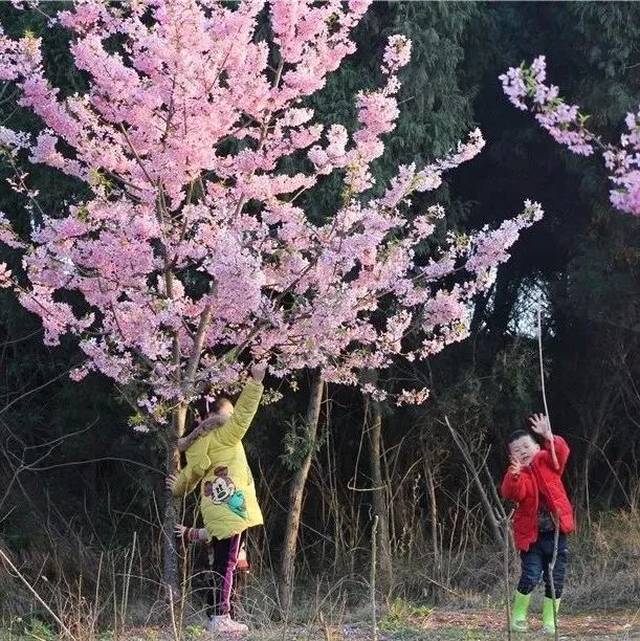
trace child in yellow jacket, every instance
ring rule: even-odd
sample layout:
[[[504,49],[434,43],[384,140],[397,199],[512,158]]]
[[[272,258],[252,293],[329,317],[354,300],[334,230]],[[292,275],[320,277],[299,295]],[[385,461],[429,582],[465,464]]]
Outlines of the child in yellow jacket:
[[[218,402],[213,411],[197,428],[197,438],[186,437],[180,445],[187,446],[186,455],[187,464],[177,476],[169,476],[167,483],[174,495],[179,496],[192,492],[200,482],[200,508],[205,528],[187,528],[178,525],[177,532],[190,541],[206,541],[213,549],[213,573],[214,581],[210,630],[222,632],[245,632],[247,627],[232,620],[230,613],[234,574],[243,537],[248,528],[263,524],[263,517],[257,501],[254,480],[241,442],[256,413],[262,394],[266,366],[253,364],[251,371],[251,378],[246,384],[235,406],[228,401]]]

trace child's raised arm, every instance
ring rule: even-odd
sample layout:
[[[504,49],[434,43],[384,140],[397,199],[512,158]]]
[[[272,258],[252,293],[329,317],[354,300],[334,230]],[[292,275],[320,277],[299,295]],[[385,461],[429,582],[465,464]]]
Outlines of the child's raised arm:
[[[559,472],[561,474],[563,473],[570,453],[570,449],[566,441],[562,436],[554,435],[551,440],[546,442],[544,448],[548,453],[551,465],[553,465],[555,471]],[[556,456],[555,461],[553,458],[554,451]]]
[[[232,415],[228,421],[214,432],[216,439],[225,446],[231,446],[241,441],[249,427],[253,419],[258,408],[259,403],[262,396],[263,388],[262,382],[264,378],[266,370],[266,365],[260,365],[254,364],[251,369],[251,378],[246,384],[236,404]]]

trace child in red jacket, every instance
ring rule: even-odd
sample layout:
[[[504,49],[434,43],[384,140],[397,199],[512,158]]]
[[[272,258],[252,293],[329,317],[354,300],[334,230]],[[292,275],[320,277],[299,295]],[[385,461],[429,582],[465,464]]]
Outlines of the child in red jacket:
[[[546,416],[540,414],[530,417],[530,426],[533,431],[545,439],[544,448],[540,447],[531,435],[525,430],[517,430],[509,437],[509,450],[511,463],[502,483],[501,491],[504,498],[518,503],[514,518],[514,539],[521,556],[522,570],[515,597],[512,613],[512,631],[523,632],[528,629],[527,614],[532,591],[543,577],[545,584],[545,595],[543,607],[543,619],[544,631],[553,635],[555,631],[554,605],[548,571],[553,555],[556,526],[559,531],[557,557],[553,573],[553,580],[556,598],[555,609],[557,613],[562,593],[568,554],[566,535],[574,531],[573,510],[561,478],[569,455],[569,447],[563,438],[553,435]]]

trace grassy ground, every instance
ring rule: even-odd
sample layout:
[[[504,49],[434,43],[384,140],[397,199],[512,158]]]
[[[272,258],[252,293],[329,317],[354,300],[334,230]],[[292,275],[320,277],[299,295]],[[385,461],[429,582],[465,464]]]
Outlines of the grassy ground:
[[[379,622],[378,641],[506,641],[508,637],[504,629],[504,614],[494,609],[460,611],[414,607],[405,604],[392,608]],[[593,641],[640,641],[640,613],[629,611],[565,614],[561,619],[561,639]],[[369,622],[354,622],[338,626],[275,626],[255,631],[244,637],[245,641],[373,641],[374,637]],[[110,633],[105,633],[96,637],[94,641],[174,641],[174,635],[171,630],[153,627],[128,630],[116,636]],[[0,632],[1,641],[57,641],[57,637],[43,626],[18,634],[18,630]],[[215,639],[200,626],[193,625],[186,628],[183,641],[211,641]],[[541,633],[535,612],[531,614],[532,631],[526,635],[514,635],[514,639],[533,641],[547,640],[551,637]]]
[[[502,589],[502,560],[491,545],[473,548],[449,559],[446,566],[454,571],[447,577],[436,607],[416,605],[413,599],[432,598],[423,589],[431,580],[431,560],[416,553],[409,561],[395,561],[393,589],[378,594],[379,616],[379,641],[506,641]],[[640,511],[602,514],[589,530],[572,538],[572,561],[560,617],[561,638],[578,641],[640,641]],[[296,604],[296,626],[284,627],[272,623],[277,614],[276,580],[265,564],[265,572],[249,576],[240,600],[254,631],[245,641],[374,641],[370,624],[369,587],[360,574],[346,574],[338,582],[333,573],[309,578],[298,586]],[[115,553],[105,565],[110,570],[102,574],[115,577],[112,583],[103,582],[98,599],[86,601],[70,590],[57,591],[42,580],[43,555],[21,558],[21,567],[52,608],[75,632],[76,641],[176,641],[172,630],[153,626],[166,618],[168,609],[157,583],[140,569],[139,577],[129,575],[127,567],[122,571],[122,558]],[[59,641],[50,629],[39,623],[28,624],[15,618],[18,612],[26,618],[39,616],[51,619],[24,586],[0,565],[0,641]],[[210,641],[202,626],[202,595],[203,577],[198,572],[199,584],[192,588],[185,614],[188,626],[182,641]],[[61,566],[84,578],[84,594],[96,592],[96,577],[90,574],[97,563],[95,551],[89,550],[76,565],[70,555]],[[531,605],[531,634],[514,636],[514,641],[540,641],[547,638],[540,633],[540,593]],[[96,619],[106,626],[110,620],[126,621],[132,627],[117,636],[112,633],[94,634],[90,627]],[[518,568],[515,558],[512,564],[511,585],[516,584]],[[151,558],[149,568],[157,566]]]

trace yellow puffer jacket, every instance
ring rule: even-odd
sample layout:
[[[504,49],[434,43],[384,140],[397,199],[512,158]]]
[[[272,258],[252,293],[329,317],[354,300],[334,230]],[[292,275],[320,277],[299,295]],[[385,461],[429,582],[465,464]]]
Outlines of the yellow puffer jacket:
[[[197,439],[186,451],[187,464],[179,475],[174,488],[174,495],[183,495],[194,490],[201,480],[200,510],[210,538],[224,539],[240,533],[248,528],[263,524],[263,517],[257,501],[254,480],[241,442],[253,419],[263,392],[263,385],[252,380],[245,386],[235,406],[232,416],[226,423]]]

